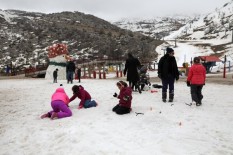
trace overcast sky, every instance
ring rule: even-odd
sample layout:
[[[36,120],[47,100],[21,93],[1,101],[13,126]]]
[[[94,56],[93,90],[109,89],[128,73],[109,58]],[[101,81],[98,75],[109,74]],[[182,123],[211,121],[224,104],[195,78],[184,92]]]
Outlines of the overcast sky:
[[[4,10],[9,9],[14,9],[28,11],[48,13],[67,11],[77,11],[82,12],[86,14],[91,14],[93,15],[109,21],[114,21],[118,20],[122,18],[134,18],[132,17],[139,18],[146,18],[159,16],[163,16],[175,14],[182,14],[186,15],[199,14],[204,14],[209,13],[213,11],[217,8],[222,7],[226,3],[232,0],[0,0],[0,9]]]

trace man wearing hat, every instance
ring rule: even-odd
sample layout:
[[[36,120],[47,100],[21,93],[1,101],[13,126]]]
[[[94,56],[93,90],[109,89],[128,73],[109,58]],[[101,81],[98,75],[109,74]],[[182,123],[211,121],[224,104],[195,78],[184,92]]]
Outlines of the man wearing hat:
[[[75,72],[75,67],[76,69],[75,64],[73,59],[69,59],[71,60],[68,60],[68,62],[66,66],[67,79],[67,83],[71,82],[72,85],[73,82],[73,76]]]
[[[162,81],[162,86],[163,84],[162,91],[162,101],[165,102],[166,102],[167,96],[167,90],[169,86],[169,102],[173,102],[174,94],[174,84],[175,80],[179,80],[179,73],[176,60],[174,56],[174,51],[173,49],[168,47],[166,50],[166,54],[159,60],[158,67],[158,76]]]

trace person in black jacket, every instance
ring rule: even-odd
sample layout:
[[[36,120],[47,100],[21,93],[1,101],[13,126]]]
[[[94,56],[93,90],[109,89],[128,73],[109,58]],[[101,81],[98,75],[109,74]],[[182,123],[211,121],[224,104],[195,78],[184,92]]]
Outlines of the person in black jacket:
[[[134,57],[133,56],[131,53],[128,53],[128,57],[125,64],[124,75],[125,76],[127,72],[127,81],[129,81],[129,85],[132,89],[133,91],[135,86],[135,90],[139,89],[138,90],[140,94],[141,92],[139,85],[138,86],[139,78],[138,69],[141,65],[138,59]]]
[[[174,84],[175,80],[179,80],[179,73],[176,60],[174,56],[174,51],[173,49],[168,47],[166,50],[166,54],[159,60],[158,67],[158,76],[162,81],[162,86],[163,84],[162,91],[162,98],[163,102],[166,102],[167,96],[167,91],[169,85],[169,102],[173,102],[174,94]]]
[[[68,61],[68,62],[66,66],[67,81],[67,83],[71,82],[72,85],[73,81],[73,76],[75,72],[75,62],[74,64],[73,60],[72,60]]]
[[[53,77],[54,79],[53,83],[57,83],[58,70],[59,69],[55,69],[53,73]]]

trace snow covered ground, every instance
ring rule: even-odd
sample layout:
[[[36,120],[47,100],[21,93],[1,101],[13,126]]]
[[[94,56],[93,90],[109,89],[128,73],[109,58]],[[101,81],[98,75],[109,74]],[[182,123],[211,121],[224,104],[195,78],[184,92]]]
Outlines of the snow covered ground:
[[[132,113],[121,116],[117,115],[110,110],[118,103],[118,100],[112,96],[114,92],[119,92],[115,84],[119,79],[96,80],[90,79],[82,79],[81,83],[85,89],[89,91],[93,98],[98,102],[99,106],[95,108],[77,110],[79,99],[74,100],[70,105],[73,115],[72,117],[68,118],[54,120],[46,119],[40,119],[40,115],[50,110],[50,97],[61,82],[68,95],[72,95],[71,89],[72,85],[60,80],[58,84],[53,84],[52,80],[38,79],[12,79],[10,80],[0,80],[0,141],[0,155],[33,155],[37,154],[46,155],[62,154],[77,155],[150,155],[233,155],[233,125],[232,121],[233,101],[232,93],[233,87],[225,85],[207,83],[203,89],[203,106],[199,107],[185,105],[191,102],[189,89],[184,82],[178,81],[175,85],[175,96],[174,103],[165,103],[161,102],[161,89],[157,89],[158,92],[145,91],[141,94],[133,91]],[[144,113],[136,115],[136,113]],[[75,81],[75,84],[80,84]]]

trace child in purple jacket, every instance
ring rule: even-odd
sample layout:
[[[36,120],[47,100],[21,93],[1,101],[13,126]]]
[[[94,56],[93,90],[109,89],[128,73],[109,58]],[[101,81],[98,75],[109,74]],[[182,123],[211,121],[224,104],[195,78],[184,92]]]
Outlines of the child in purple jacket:
[[[95,100],[91,100],[91,97],[89,93],[80,85],[75,85],[72,87],[73,95],[69,100],[69,102],[72,102],[77,96],[80,100],[80,102],[78,108],[79,109],[80,109],[84,107],[85,108],[96,107],[97,105],[96,101]]]
[[[52,96],[51,101],[51,106],[53,110],[47,113],[42,115],[41,118],[42,119],[48,117],[52,119],[57,118],[61,118],[68,117],[72,116],[72,113],[68,106],[69,100],[68,96],[67,95],[62,87],[58,88],[57,88],[55,92]]]
[[[128,87],[127,83],[123,81],[121,81],[117,82],[117,86],[120,90],[120,92],[118,96],[116,92],[113,96],[119,99],[119,104],[116,105],[112,110],[112,111],[117,112],[115,113],[121,115],[125,114],[130,113],[131,109],[132,94],[132,90],[131,87]]]

